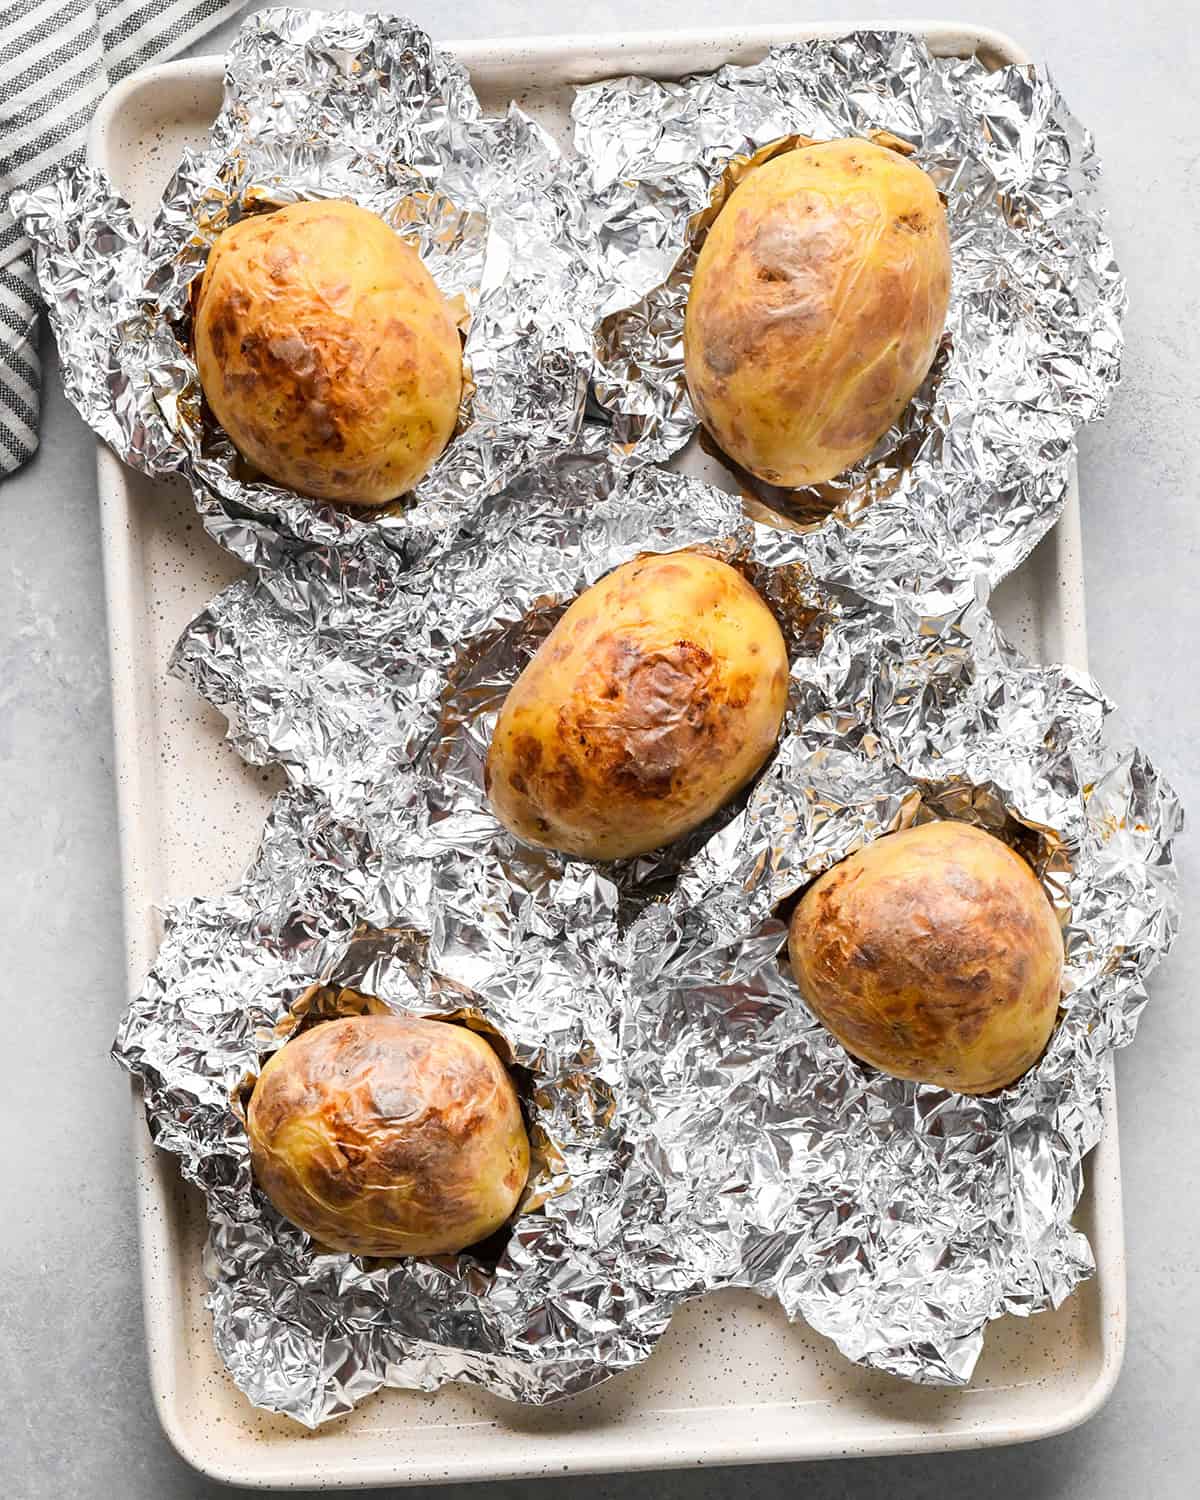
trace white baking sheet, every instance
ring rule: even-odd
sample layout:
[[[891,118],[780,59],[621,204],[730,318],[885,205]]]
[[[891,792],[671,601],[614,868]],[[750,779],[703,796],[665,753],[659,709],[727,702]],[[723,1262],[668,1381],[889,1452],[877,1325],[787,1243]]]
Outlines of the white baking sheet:
[[[1099,1275],[1056,1313],[995,1323],[969,1390],[925,1390],[848,1365],[822,1337],[787,1323],[776,1305],[741,1292],[718,1295],[684,1309],[646,1366],[553,1409],[524,1409],[464,1386],[428,1394],[386,1391],[315,1434],[250,1407],[226,1375],[212,1348],[202,1272],[203,1213],[197,1199],[180,1185],[173,1158],[152,1148],[136,1102],[134,1134],[151,1381],[163,1427],[183,1458],[210,1475],[244,1485],[332,1488],[815,1458],[984,1446],[1050,1435],[1091,1416],[1116,1382],[1124,1341],[1125,1292],[1117,1133],[1111,1105],[1104,1142],[1089,1160],[1088,1186],[1078,1219],[1095,1249]],[[171,646],[186,623],[240,568],[203,533],[186,494],[136,475],[101,448],[98,469],[109,621],[129,983],[139,986],[159,940],[155,905],[223,889],[250,857],[277,777],[244,765],[225,743],[223,719],[164,671]],[[501,108],[513,97],[563,140],[573,84],[634,71],[665,77],[760,57],[769,44],[848,29],[815,26],[714,32],[449,44],[468,66],[486,107]],[[142,212],[150,210],[184,146],[200,142],[220,103],[220,62],[204,59],[169,64],[134,76],[109,94],[93,122],[91,155]],[[1086,665],[1078,496],[1072,493],[1063,521],[997,595],[996,608],[1017,642],[1035,658]],[[1016,45],[995,33],[953,24],[896,23],[925,35],[937,53],[982,55],[991,64],[1024,59]],[[707,461],[693,449],[684,462],[703,473]]]

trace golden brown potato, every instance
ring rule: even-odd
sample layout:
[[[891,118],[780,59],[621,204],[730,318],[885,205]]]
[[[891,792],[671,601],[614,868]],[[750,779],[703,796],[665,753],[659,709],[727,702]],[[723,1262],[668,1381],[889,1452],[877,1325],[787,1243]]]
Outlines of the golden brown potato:
[[[789,955],[800,991],[815,1014],[852,1054],[897,1077],[931,1083],[966,1094],[985,1094],[1015,1081],[1040,1057],[1053,1028],[1059,1003],[1064,953],[1061,931],[1049,901],[1030,867],[1001,841],[970,825],[943,820],[882,837],[826,872],[808,889],[791,917]]]
[[[677,839],[703,822],[753,776],[774,748],[786,702],[789,663],[779,626],[757,593],[734,568],[701,553],[681,552],[662,556],[644,555],[620,567],[575,600],[530,662],[505,700],[488,753],[484,782],[496,815],[519,839],[588,859],[611,860],[641,853]]]
[[[498,1055],[483,1038],[461,1026],[443,1021],[379,1014],[347,1017],[318,1025],[285,1044],[266,1064],[252,1094],[246,1117],[255,1179],[279,1212],[328,1248],[376,1258],[453,1253],[481,1241],[503,1224],[515,1208],[529,1173],[529,1146],[513,1084]]]
[[[195,309],[195,350],[202,388],[214,415],[244,457],[269,478],[309,496],[356,505],[378,506],[412,489],[439,456],[455,428],[462,385],[462,346],[450,309],[416,252],[375,215],[347,201],[302,203],[243,220],[222,233],[211,251]]]
[[[685,320],[685,371],[695,412],[730,458],[770,484],[791,488],[825,482],[864,456],[904,410],[930,368],[945,322],[951,279],[949,240],[945,214],[934,184],[921,169],[894,151],[861,139],[844,139],[787,152],[749,171],[714,222],[696,262]]]

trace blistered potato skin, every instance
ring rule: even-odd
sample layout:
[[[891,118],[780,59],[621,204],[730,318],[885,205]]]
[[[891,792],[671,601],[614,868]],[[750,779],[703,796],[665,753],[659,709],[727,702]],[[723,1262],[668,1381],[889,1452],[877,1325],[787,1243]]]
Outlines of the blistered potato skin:
[[[619,568],[575,599],[510,691],[497,723],[486,763],[485,782],[493,809],[506,826],[526,842],[594,860],[611,860],[645,852],[681,837],[705,820],[753,776],[775,746],[786,701],[789,663],[779,626],[757,593],[734,568],[703,554],[683,552],[660,556],[644,555]]]
[[[514,1086],[497,1054],[482,1037],[456,1024],[397,1015],[365,1015],[325,1022],[287,1042],[266,1064],[250,1098],[247,1122],[255,1180],[280,1213],[329,1249],[374,1257],[427,1256],[458,1251],[481,1241],[503,1224],[517,1204],[529,1172],[529,1146]]]
[[[949,236],[944,210],[933,182],[921,169],[894,151],[860,139],[843,139],[788,152],[753,169],[736,188],[710,230],[696,262],[685,320],[685,373],[694,408],[725,452],[746,470],[775,485],[792,488],[826,482],[863,457],[905,409],[931,366],[945,322],[951,281]]]
[[[894,1076],[938,1085],[965,1094],[985,1094],[1016,1081],[1040,1057],[1053,1029],[1060,999],[1064,953],[1061,932],[1050,903],[1031,868],[1001,841],[972,826],[944,820],[882,837],[826,872],[807,890],[790,920],[789,954],[797,985],[811,1009],[851,1054]]]
[[[201,385],[213,413],[242,455],[268,478],[308,496],[349,504],[377,507],[412,489],[441,453],[455,428],[462,385],[461,341],[447,303],[416,252],[375,215],[347,201],[304,202],[240,221],[220,235],[210,254],[195,307],[194,340]]]

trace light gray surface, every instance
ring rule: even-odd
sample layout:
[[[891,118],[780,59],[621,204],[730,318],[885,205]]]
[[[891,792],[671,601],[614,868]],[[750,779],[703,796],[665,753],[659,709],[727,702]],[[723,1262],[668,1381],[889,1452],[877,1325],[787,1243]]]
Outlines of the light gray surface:
[[[50,356],[39,458],[0,488],[0,531],[8,568],[0,603],[1,932],[7,957],[4,1044],[0,1051],[0,1188],[6,1272],[0,1279],[0,1485],[15,1500],[108,1496],[124,1500],[195,1500],[226,1491],[197,1477],[174,1456],[156,1424],[144,1367],[125,1081],[106,1057],[124,989],[93,439],[64,401]],[[1082,436],[1080,464],[1092,668],[1199,818],[1200,517],[1193,454],[1200,436],[1200,317],[1195,266],[1200,259],[1200,161],[1189,103],[1199,63],[1195,3],[998,2],[957,15],[1006,30],[1052,67],[1074,109],[1094,129],[1104,161],[1113,234],[1131,287],[1125,379],[1110,419]],[[1130,1296],[1126,1368],[1110,1405],[1084,1429],[1035,1446],[941,1457],[661,1475],[474,1489],[473,1496],[590,1500],[639,1495],[663,1500],[780,1499],[802,1486],[809,1500],[847,1497],[1022,1496],[1068,1500],[1171,1500],[1200,1493],[1200,1169],[1194,1144],[1200,1062],[1189,977],[1200,961],[1200,930],[1189,920],[1173,956],[1157,976],[1137,1044],[1119,1063]],[[789,8],[778,0],[665,0],[653,7],[617,0],[572,12],[549,0],[448,8],[423,0],[405,8],[441,37],[560,32],[574,22],[593,31],[896,15],[895,7],[848,3]]]

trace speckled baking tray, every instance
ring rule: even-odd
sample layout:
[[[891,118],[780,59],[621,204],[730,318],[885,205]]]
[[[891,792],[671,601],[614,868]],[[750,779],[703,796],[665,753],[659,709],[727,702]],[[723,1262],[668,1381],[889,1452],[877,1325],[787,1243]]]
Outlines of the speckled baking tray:
[[[152,1147],[135,1100],[134,1141],[151,1382],[162,1423],[177,1451],[197,1469],[228,1482],[265,1487],[354,1487],[960,1449],[1045,1437],[1087,1419],[1116,1383],[1124,1343],[1125,1277],[1115,1105],[1110,1094],[1105,1139],[1092,1156],[1078,1220],[1096,1251],[1098,1275],[1058,1311],[1026,1320],[1008,1317],[993,1325],[971,1387],[956,1391],[920,1388],[849,1365],[820,1335],[788,1323],[776,1305],[742,1292],[712,1297],[681,1310],[653,1357],[639,1369],[555,1408],[525,1409],[464,1386],[429,1394],[388,1390],[315,1433],[251,1408],[225,1373],[212,1347],[201,1263],[204,1226],[200,1201],[181,1185],[173,1158]],[[224,720],[165,672],[170,649],[185,623],[239,568],[202,532],[186,493],[141,477],[100,448],[98,471],[108,605],[129,982],[139,985],[159,940],[156,904],[215,892],[228,885],[252,854],[276,777],[243,764],[224,742]],[[512,97],[564,141],[573,85],[633,71],[663,78],[761,57],[769,44],[840,33],[847,27],[806,27],[450,44],[469,68],[485,107],[500,108]],[[90,154],[141,211],[149,211],[184,146],[200,142],[221,101],[221,62],[204,59],[168,64],[135,75],[111,92],[93,121]],[[1073,488],[1062,521],[995,598],[998,612],[1018,644],[1034,658],[1087,665],[1078,498]],[[997,33],[952,24],[896,23],[923,35],[940,55],[978,54],[991,65],[1025,59],[1019,47]],[[678,462],[720,484],[724,475],[692,444]]]

